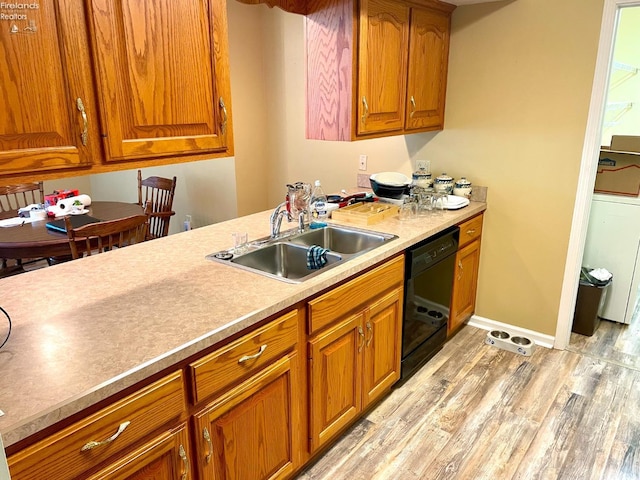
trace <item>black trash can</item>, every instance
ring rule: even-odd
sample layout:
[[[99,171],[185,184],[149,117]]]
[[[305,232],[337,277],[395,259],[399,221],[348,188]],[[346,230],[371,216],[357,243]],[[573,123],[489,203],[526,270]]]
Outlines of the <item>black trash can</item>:
[[[612,278],[605,281],[599,280],[588,274],[589,270],[584,267],[581,270],[579,286],[574,314],[572,331],[576,333],[588,336],[592,336],[598,328],[608,288],[612,282]]]

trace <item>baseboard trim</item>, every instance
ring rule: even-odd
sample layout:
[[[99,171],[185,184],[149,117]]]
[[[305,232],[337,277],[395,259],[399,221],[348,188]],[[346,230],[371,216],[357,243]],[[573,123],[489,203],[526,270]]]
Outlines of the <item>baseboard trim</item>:
[[[536,345],[547,348],[553,348],[555,337],[519,327],[504,323],[495,321],[481,316],[473,315],[467,324],[487,331],[496,330],[500,330],[508,332],[512,336],[522,336],[534,341]]]

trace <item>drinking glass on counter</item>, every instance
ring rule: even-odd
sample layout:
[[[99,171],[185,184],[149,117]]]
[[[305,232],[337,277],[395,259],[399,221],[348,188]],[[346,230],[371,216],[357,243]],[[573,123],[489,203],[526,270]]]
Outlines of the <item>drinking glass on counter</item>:
[[[447,210],[448,202],[448,193],[440,191],[442,192],[434,192],[433,197],[433,204],[434,212],[440,215],[444,214],[445,210]]]
[[[431,214],[433,210],[434,204],[433,206],[434,195],[432,191],[422,191],[416,195],[418,203],[418,216],[427,216]]]
[[[404,203],[400,206],[399,213],[399,220],[409,220],[415,218],[417,215],[417,203],[410,197],[405,199]]]
[[[234,243],[234,253],[239,255],[247,251],[248,244],[247,246],[248,238],[248,234],[245,232],[236,232],[232,234]]]

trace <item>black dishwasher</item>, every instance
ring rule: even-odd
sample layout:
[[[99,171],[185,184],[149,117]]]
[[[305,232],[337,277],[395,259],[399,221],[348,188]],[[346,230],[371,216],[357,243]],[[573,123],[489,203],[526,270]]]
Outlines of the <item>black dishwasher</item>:
[[[455,255],[458,248],[459,228],[454,226],[413,246],[406,251],[405,266],[404,312],[403,319],[401,379],[408,378],[442,348],[446,340],[447,328],[455,268]]]

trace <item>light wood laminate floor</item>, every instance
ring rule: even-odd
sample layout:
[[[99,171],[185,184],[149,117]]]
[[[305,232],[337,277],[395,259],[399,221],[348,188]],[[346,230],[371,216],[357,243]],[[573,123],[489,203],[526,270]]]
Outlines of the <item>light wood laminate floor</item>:
[[[640,479],[640,371],[632,366],[624,366],[624,361],[607,361],[601,355],[537,348],[531,357],[524,357],[484,344],[485,331],[466,326],[424,367],[403,385],[395,390],[356,424],[329,450],[298,476],[298,480],[385,479],[401,480],[424,479],[580,479]]]

